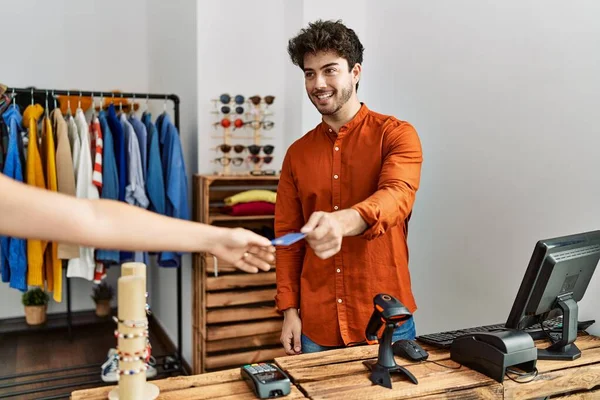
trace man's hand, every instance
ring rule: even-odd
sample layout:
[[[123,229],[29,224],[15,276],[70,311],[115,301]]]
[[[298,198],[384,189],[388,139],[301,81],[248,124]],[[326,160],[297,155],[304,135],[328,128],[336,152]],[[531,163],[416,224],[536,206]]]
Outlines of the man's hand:
[[[280,340],[287,355],[294,355],[301,354],[301,337],[302,325],[298,310],[294,308],[284,310],[284,320]]]
[[[251,273],[256,273],[259,269],[267,272],[270,268],[269,263],[274,261],[274,255],[275,249],[268,239],[248,230],[240,228],[224,229],[219,237],[213,238],[216,242],[212,248],[211,253],[222,260],[230,263],[240,270]]]
[[[323,212],[314,212],[300,232],[307,233],[306,240],[317,256],[322,259],[326,259],[336,254],[340,251],[343,237],[357,235],[363,232],[367,227],[367,225],[358,212],[352,209],[347,209],[331,213]]]

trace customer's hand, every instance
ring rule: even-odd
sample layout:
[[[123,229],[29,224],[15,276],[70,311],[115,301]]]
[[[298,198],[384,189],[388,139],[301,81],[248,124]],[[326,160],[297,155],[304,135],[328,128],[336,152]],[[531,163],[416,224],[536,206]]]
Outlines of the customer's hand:
[[[210,253],[224,261],[232,264],[237,268],[243,271],[251,273],[255,273],[259,270],[268,271],[271,267],[269,263],[274,261],[275,248],[271,245],[270,240],[251,231],[240,228],[224,229],[215,241]]]
[[[284,320],[280,340],[287,355],[294,355],[301,354],[301,337],[302,325],[298,310],[294,308],[291,308],[284,311]]]
[[[334,213],[320,212],[314,212],[300,232],[308,234],[305,239],[318,257],[322,259],[326,259],[336,254],[340,251],[344,232],[344,228]]]

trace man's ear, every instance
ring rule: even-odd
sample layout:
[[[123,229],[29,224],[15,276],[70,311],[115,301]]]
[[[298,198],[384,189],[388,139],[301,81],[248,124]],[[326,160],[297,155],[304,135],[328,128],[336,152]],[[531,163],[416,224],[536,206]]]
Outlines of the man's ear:
[[[362,67],[360,63],[356,63],[352,69],[351,72],[354,85],[356,87],[357,84],[360,80],[361,79]]]

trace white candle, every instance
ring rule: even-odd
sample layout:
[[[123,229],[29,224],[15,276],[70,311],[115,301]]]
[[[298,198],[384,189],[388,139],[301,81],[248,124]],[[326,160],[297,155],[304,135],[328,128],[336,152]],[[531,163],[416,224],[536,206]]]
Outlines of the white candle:
[[[146,320],[146,312],[145,308],[146,300],[145,276],[133,275],[128,276],[122,276],[118,281],[118,317],[120,321],[142,321]],[[129,375],[121,375],[119,381],[119,399],[124,400],[143,400],[146,382],[145,365],[145,361],[139,359],[134,361],[119,361],[119,370],[124,371],[135,371],[136,373]],[[121,354],[126,357],[134,357],[143,355],[146,348],[146,338],[142,334],[147,331],[147,327],[132,327],[120,322],[118,325],[118,331],[120,335],[118,339],[118,347]],[[134,338],[124,338],[120,336],[130,334],[137,336]],[[125,356],[125,353],[130,355]]]

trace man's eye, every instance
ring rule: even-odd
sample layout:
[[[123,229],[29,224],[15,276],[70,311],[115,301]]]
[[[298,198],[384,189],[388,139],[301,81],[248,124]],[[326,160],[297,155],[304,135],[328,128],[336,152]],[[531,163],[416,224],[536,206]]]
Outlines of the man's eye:
[[[305,78],[309,78],[313,76],[313,73],[312,72],[308,72],[306,73],[305,74]]]
[[[337,71],[333,68],[327,68],[325,72],[329,74],[336,72]]]

